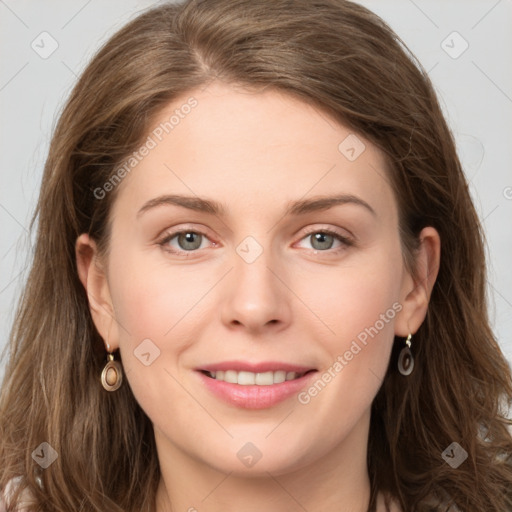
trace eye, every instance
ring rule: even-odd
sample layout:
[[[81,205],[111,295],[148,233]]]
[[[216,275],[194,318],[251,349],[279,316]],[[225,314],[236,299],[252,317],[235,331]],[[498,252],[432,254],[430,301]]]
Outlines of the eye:
[[[301,240],[309,240],[313,250],[325,252],[329,251],[333,252],[337,252],[349,246],[354,245],[354,241],[348,237],[332,230],[322,229],[316,229],[308,232]],[[338,246],[333,249],[334,242],[338,242]]]
[[[174,254],[180,254],[194,252],[198,249],[204,248],[203,242],[208,239],[205,233],[193,230],[183,230],[182,231],[178,231],[166,235],[158,244],[164,248],[165,250]]]
[[[206,234],[200,231],[189,229],[167,233],[167,234],[158,244],[165,250],[173,254],[184,255],[188,257],[189,254],[205,248],[204,242],[209,240]],[[313,250],[324,252],[338,252],[347,247],[354,245],[354,241],[350,238],[335,231],[327,229],[312,229],[299,241],[309,240]],[[214,247],[217,243],[209,241]],[[338,246],[333,248],[337,241]]]

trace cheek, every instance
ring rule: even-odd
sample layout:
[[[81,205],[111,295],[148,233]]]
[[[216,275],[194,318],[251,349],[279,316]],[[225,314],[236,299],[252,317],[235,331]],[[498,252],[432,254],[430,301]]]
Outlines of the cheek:
[[[322,370],[319,375],[331,390],[333,399],[342,402],[354,411],[369,406],[377,391],[386,371],[394,337],[394,322],[403,307],[399,301],[402,272],[401,252],[391,245],[387,250],[374,253],[371,258],[359,260],[356,264],[343,266],[315,276],[313,289],[305,278],[300,293],[307,297],[307,304],[321,321],[321,326],[313,315],[308,315],[309,337],[321,339],[324,356]],[[321,382],[304,399],[304,401],[323,390]],[[353,404],[352,397],[359,397]]]
[[[124,329],[121,329],[121,341],[128,338],[135,342],[140,341],[145,338],[152,338],[162,341],[199,302],[201,298],[214,282],[212,276],[183,265],[177,265],[173,266],[160,261],[155,264],[151,258],[146,258],[142,254],[131,258],[125,258],[111,273],[112,298],[115,308],[117,318]]]
[[[181,353],[192,343],[184,332],[190,321],[189,315],[193,315],[201,297],[212,285],[201,280],[198,272],[193,273],[182,266],[173,267],[150,263],[150,258],[144,258],[142,254],[131,256],[126,255],[113,266],[109,276],[113,302],[118,323],[119,343],[124,373],[137,401],[152,420],[159,420],[165,423],[165,417],[169,414],[178,419],[183,412],[187,397],[183,395],[183,390],[174,378]],[[184,423],[188,421],[185,417],[181,419]],[[111,260],[116,262],[114,253]],[[174,397],[172,401],[168,401],[170,396]]]
[[[170,396],[181,396],[182,390],[170,376],[179,374],[182,354],[198,340],[195,331],[203,320],[216,312],[211,302],[214,294],[208,295],[218,280],[218,276],[210,270],[199,271],[191,265],[170,264],[162,258],[150,257],[139,250],[130,255],[126,253],[112,267],[109,277],[113,302],[119,327],[117,331],[123,366],[133,392],[143,407],[151,407],[155,401],[165,400]],[[112,261],[116,261],[116,255],[112,252]]]
[[[394,337],[394,319],[403,307],[398,301],[398,288],[390,275],[377,282],[378,274],[367,273],[341,280],[339,285],[345,284],[344,293],[339,293],[337,300],[324,297],[322,319],[333,331],[319,338],[317,325],[317,339],[322,345],[324,356],[316,378],[309,387],[303,389],[297,397],[304,422],[308,422],[308,416],[314,415],[322,425],[323,439],[320,444],[327,450],[355,428],[358,423],[366,416],[386,374]],[[314,335],[314,326],[310,332]],[[330,287],[334,286],[331,280]]]
[[[358,338],[364,342],[369,330],[374,338],[381,331],[385,338],[393,331],[394,319],[403,306],[399,303],[402,271],[401,266],[395,263],[402,257],[395,250],[374,255],[372,258],[362,259],[354,264],[341,265],[337,268],[327,268],[315,273],[314,279],[309,273],[298,279],[294,290],[313,313],[308,315],[313,320],[320,320],[327,339],[332,348],[343,348],[347,340]]]

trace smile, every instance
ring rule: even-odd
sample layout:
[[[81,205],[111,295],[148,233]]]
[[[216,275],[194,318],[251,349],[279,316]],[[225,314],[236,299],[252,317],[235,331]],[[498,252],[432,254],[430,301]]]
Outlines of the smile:
[[[199,376],[203,386],[214,396],[224,402],[237,408],[250,409],[264,409],[272,407],[295,396],[306,386],[310,383],[312,377],[318,370],[308,367],[289,364],[282,362],[271,362],[253,363],[237,361],[226,361],[197,368],[195,373]]]
[[[216,380],[244,386],[253,385],[264,386],[268,386],[298,379],[302,377],[307,373],[314,371],[314,370],[299,373],[297,372],[281,370],[256,373],[255,372],[245,371],[228,370],[226,371],[219,370],[217,371],[204,371],[205,375]]]

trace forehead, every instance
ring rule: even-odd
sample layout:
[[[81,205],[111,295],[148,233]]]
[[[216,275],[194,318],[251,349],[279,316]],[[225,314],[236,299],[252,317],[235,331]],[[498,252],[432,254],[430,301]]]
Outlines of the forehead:
[[[384,214],[394,215],[395,203],[386,175],[386,162],[383,153],[362,136],[335,121],[322,111],[290,95],[271,89],[255,92],[225,84],[215,83],[204,89],[193,90],[168,104],[154,117],[144,140],[149,149],[121,184],[120,201],[124,197],[134,207],[141,206],[143,202],[164,193],[178,193],[215,198],[233,208],[250,206],[268,208],[305,197],[338,192],[360,196]]]

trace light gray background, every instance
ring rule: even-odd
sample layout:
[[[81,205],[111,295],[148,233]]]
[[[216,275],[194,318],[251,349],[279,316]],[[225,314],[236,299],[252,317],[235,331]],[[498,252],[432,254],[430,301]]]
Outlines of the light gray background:
[[[507,358],[512,362],[512,21],[512,0],[365,0],[360,2],[384,18],[405,42],[428,71],[438,92],[447,119],[454,133],[471,190],[488,238],[490,315],[496,332]],[[56,117],[77,77],[100,44],[143,9],[158,3],[150,0],[72,0],[0,0],[0,239],[0,351],[5,345],[14,316],[15,305],[27,273],[31,249],[27,228],[37,198],[44,162]],[[52,45],[59,44],[50,56],[44,54],[52,49]],[[0,361],[0,379],[4,368]]]

